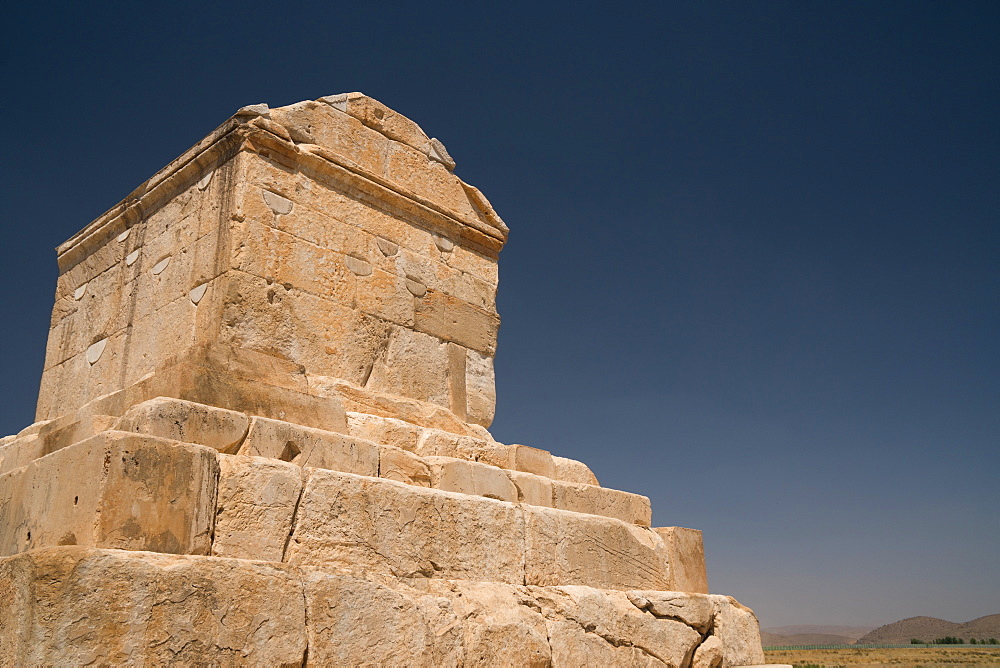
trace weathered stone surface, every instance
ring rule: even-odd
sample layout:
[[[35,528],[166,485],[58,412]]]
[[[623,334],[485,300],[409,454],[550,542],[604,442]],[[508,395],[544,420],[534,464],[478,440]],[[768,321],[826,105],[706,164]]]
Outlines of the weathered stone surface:
[[[723,665],[727,668],[731,667],[764,664],[765,660],[762,648],[758,621],[752,610],[742,605],[730,596],[710,595],[715,612],[712,635],[718,637],[722,644],[724,657]]]
[[[640,609],[648,611],[657,617],[675,619],[682,622],[704,634],[709,628],[714,616],[714,605],[707,595],[668,591],[628,591],[627,595],[630,601]]]
[[[512,447],[490,441],[469,436],[463,436],[441,430],[425,429],[416,448],[416,454],[427,457],[434,456],[442,456],[478,462],[507,469],[513,469]]]
[[[431,471],[428,465],[424,460],[409,452],[393,446],[385,445],[379,445],[380,456],[379,461],[379,477],[422,487],[431,487]]]
[[[666,589],[667,576],[657,551],[658,540],[652,532],[614,519],[523,505],[526,536],[525,555],[525,583],[543,585],[577,584],[606,589]]]
[[[697,645],[701,640],[700,634],[680,621],[660,619],[640,611],[632,605],[622,592],[601,591],[590,587],[562,586],[542,589],[531,588],[549,622],[554,662],[564,665],[581,665],[582,661],[590,665],[664,665],[680,667],[688,665]]]
[[[289,563],[319,567],[325,570],[368,576],[456,578],[518,583],[524,581],[523,549],[524,541],[524,524],[518,507],[491,499],[448,493],[389,481],[321,470],[309,470],[286,556]]]
[[[427,457],[423,459],[429,467],[432,486],[436,489],[511,502],[518,502],[517,489],[502,469],[492,466],[446,457]]]
[[[379,466],[379,449],[375,444],[352,436],[310,428],[276,420],[254,417],[245,440],[239,450],[239,454],[270,458],[293,463],[299,466],[329,469],[369,476],[378,476]]]
[[[544,507],[553,507],[553,482],[545,477],[516,471],[508,471],[506,472],[517,491],[517,498],[519,502]]]
[[[415,450],[422,433],[423,429],[415,425],[402,420],[363,413],[347,412],[348,432],[353,436],[381,444],[394,446],[411,452]]]
[[[694,655],[692,663],[692,668],[721,668],[724,660],[724,650],[721,642],[717,636],[709,636],[697,649]]]
[[[256,559],[274,562],[282,562],[285,547],[291,533],[293,519],[302,488],[302,470],[295,465],[257,457],[220,455],[217,505],[212,552],[214,556],[244,559]]]
[[[33,549],[59,545],[80,545],[185,554],[208,554],[213,524],[217,471],[214,449],[123,432],[107,431],[77,444],[63,449],[0,476],[0,555],[15,554]]]
[[[281,666],[302,665],[306,647],[306,625],[302,584],[282,565],[202,557],[185,557],[59,546],[0,560],[0,665],[258,665]]]
[[[513,468],[519,471],[530,473],[550,478],[556,478],[556,470],[552,455],[547,451],[523,445],[513,445]]]
[[[78,416],[65,416],[60,419],[40,423],[36,429],[24,430],[17,435],[6,438],[0,446],[0,474],[26,465],[39,458],[113,427],[118,418],[102,415],[83,415],[76,419],[72,419]]]
[[[671,577],[669,590],[701,593],[708,594],[708,588],[702,532],[698,530],[679,527],[662,527],[653,529],[663,540],[666,558],[670,565]]]
[[[453,611],[451,602],[444,598],[414,595],[397,589],[358,578],[312,573],[306,581],[306,600],[309,623],[309,661],[315,665],[398,665],[433,666],[462,664],[461,621]]]
[[[563,481],[587,484],[599,486],[599,482],[594,474],[584,463],[574,460],[557,456],[553,456],[553,461],[555,468],[555,473],[554,478]]]
[[[248,431],[250,420],[245,414],[205,405],[166,397],[160,397],[132,406],[115,426],[119,430],[150,435],[210,447],[222,452],[231,452],[240,446]]]
[[[651,523],[651,506],[648,498],[641,495],[579,483],[569,483],[557,481],[552,484],[554,494],[553,503],[555,508],[616,518],[626,522],[646,527]]]

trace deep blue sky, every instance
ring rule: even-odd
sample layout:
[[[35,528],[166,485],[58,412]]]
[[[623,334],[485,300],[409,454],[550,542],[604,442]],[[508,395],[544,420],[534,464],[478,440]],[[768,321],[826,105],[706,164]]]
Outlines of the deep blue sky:
[[[57,271],[53,249],[242,106],[262,101],[278,106],[337,92],[361,90],[416,120],[457,158],[459,176],[483,189],[513,231],[501,262],[497,437],[587,461],[604,484],[650,495],[657,523],[704,529],[711,588],[754,607],[765,626],[798,623],[879,624],[918,614],[962,621],[1000,611],[1000,353],[1000,38],[1000,3],[698,2],[627,7],[618,3],[257,3],[15,3],[4,11],[2,50],[6,119],[3,126],[0,336],[0,433],[14,433],[31,422]]]

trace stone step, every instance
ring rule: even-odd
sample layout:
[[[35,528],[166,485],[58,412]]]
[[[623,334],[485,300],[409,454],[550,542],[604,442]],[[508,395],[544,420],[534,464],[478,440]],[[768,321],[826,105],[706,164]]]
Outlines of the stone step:
[[[299,469],[293,465],[260,458],[220,455],[220,477],[214,553],[230,557],[276,560],[353,574],[380,574],[386,577],[464,579],[538,585],[583,584],[611,589],[636,588],[667,588],[670,584],[665,544],[655,531],[616,519],[412,485],[389,480],[321,469]],[[495,483],[509,482],[499,470]]]
[[[211,448],[122,431],[105,431],[80,443],[63,448],[0,476],[0,556],[37,548],[68,544],[186,554],[216,554],[234,557],[288,562],[355,574],[378,573],[388,577],[428,577],[545,585],[579,584],[611,589],[669,589],[672,585],[666,544],[655,531],[611,518],[422,487],[381,478],[300,466],[270,458],[222,454]]]
[[[729,597],[657,591],[612,591],[580,586],[532,586],[433,579],[381,581],[299,568],[294,565],[202,556],[182,556],[77,547],[54,547],[0,559],[0,599],[6,602],[0,621],[0,656],[15,656],[26,665],[140,664],[303,665],[513,666],[517,665],[742,666],[764,662],[754,613]]]

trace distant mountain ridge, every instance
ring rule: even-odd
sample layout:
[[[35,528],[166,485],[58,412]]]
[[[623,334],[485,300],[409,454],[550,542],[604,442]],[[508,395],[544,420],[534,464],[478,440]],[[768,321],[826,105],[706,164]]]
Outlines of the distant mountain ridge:
[[[907,644],[914,638],[929,642],[939,638],[950,636],[962,638],[967,641],[973,638],[979,640],[991,638],[1000,639],[1000,613],[982,617],[963,623],[957,623],[937,618],[922,616],[907,618],[875,629],[857,640],[857,644]]]

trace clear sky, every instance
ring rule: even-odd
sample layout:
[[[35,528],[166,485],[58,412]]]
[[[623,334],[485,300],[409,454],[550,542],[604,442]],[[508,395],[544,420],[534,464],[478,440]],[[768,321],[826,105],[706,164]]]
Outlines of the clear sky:
[[[588,462],[605,485],[649,495],[656,523],[704,529],[711,589],[754,607],[764,624],[878,624],[920,614],[961,621],[1000,611],[1000,108],[1000,3],[988,2],[405,3],[245,2],[13,3],[4,11],[2,57],[5,116],[0,181],[4,243],[0,244],[0,433],[13,433],[32,422],[57,271],[53,249],[242,106],[262,101],[274,106],[360,89],[412,118],[447,144],[462,178],[481,188],[513,231],[501,258],[497,439],[540,447]]]

